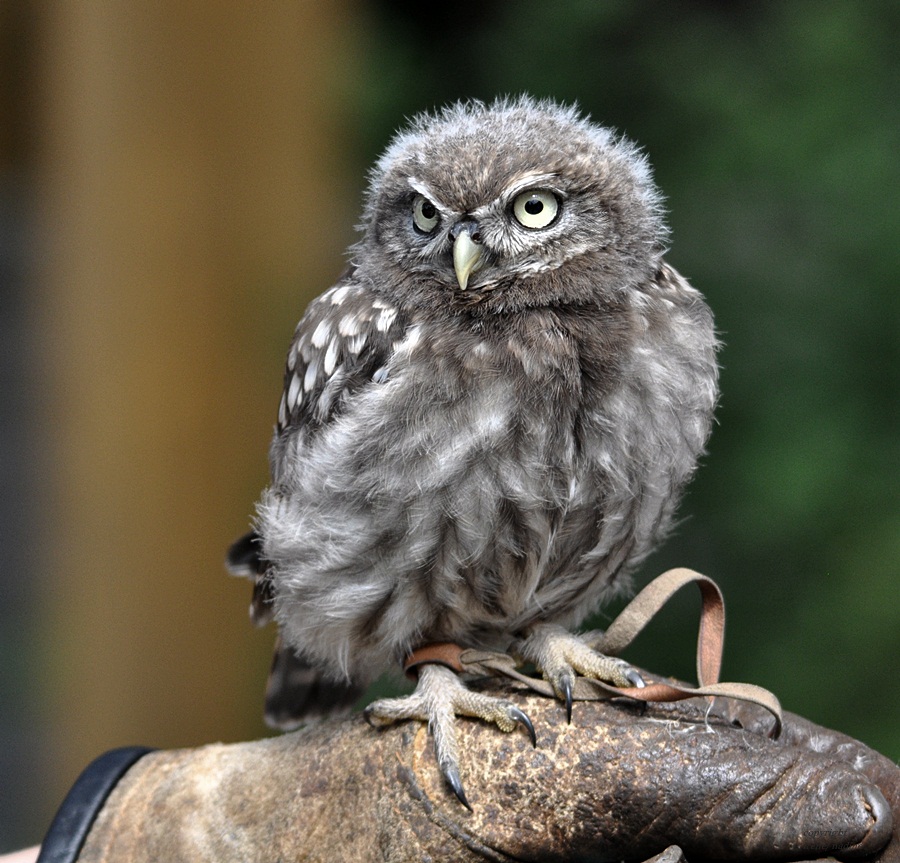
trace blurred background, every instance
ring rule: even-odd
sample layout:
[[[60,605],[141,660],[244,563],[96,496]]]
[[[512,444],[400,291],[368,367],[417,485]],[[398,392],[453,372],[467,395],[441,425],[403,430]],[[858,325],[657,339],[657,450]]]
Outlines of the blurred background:
[[[357,216],[366,169],[408,115],[460,98],[523,92],[570,101],[644,145],[668,200],[673,233],[670,261],[707,295],[723,335],[723,398],[708,456],[685,502],[678,534],[643,568],[640,584],[673,564],[693,566],[719,580],[730,612],[724,677],[768,686],[791,708],[900,758],[900,450],[898,446],[900,103],[900,6],[890,0],[731,3],[593,0],[428,4],[371,0],[245,4],[230,0],[140,3],[5,0],[0,5],[0,824],[0,852],[39,840],[62,796],[88,760],[117,745],[190,746],[264,736],[259,708],[273,634],[247,624],[248,585],[225,577],[223,550],[245,527],[267,475],[266,452],[280,392],[283,357],[294,326],[308,302],[336,277]],[[692,677],[697,598],[687,595],[663,614],[628,656],[658,671]]]

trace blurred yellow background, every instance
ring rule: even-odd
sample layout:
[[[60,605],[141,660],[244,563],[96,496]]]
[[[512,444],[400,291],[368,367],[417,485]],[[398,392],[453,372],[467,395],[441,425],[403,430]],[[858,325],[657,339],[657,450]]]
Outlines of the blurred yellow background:
[[[19,204],[29,209],[28,237],[22,373],[28,378],[28,493],[34,497],[25,562],[33,588],[23,605],[29,621],[3,619],[17,631],[27,672],[28,740],[2,778],[4,809],[31,790],[37,807],[19,814],[37,832],[86,761],[113,746],[139,742],[168,748],[265,734],[259,709],[273,634],[254,631],[248,624],[249,583],[227,580],[222,564],[227,545],[247,527],[254,500],[267,478],[266,453],[278,400],[284,350],[305,304],[338,274],[355,217],[358,180],[348,182],[344,141],[349,110],[340,87],[341,63],[355,51],[349,3],[282,3],[263,6],[217,2],[4,4],[5,48],[17,51],[28,84],[7,95],[25,132],[7,128],[3,167],[26,186]],[[18,823],[4,826],[19,842]]]

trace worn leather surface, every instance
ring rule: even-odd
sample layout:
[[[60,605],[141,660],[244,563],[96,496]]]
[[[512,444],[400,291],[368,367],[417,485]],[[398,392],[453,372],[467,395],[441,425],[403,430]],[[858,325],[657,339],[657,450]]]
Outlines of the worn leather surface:
[[[737,717],[708,715],[706,702],[650,706],[642,716],[632,705],[604,702],[577,704],[572,726],[566,725],[563,707],[549,700],[512,694],[535,722],[539,748],[533,749],[524,733],[503,734],[481,723],[462,720],[459,724],[463,777],[474,812],[465,810],[441,781],[426,729],[416,722],[376,732],[358,717],[260,741],[153,753],[144,757],[120,780],[94,824],[79,859],[83,863],[166,861],[417,861],[645,859],[660,854],[677,861],[682,849],[687,859],[813,859],[835,855],[846,859],[877,853],[892,834],[888,797],[899,821],[900,769],[857,743],[788,715],[786,732],[777,742],[754,730],[752,710],[742,718],[750,729],[731,724]],[[879,863],[900,861],[896,835]]]

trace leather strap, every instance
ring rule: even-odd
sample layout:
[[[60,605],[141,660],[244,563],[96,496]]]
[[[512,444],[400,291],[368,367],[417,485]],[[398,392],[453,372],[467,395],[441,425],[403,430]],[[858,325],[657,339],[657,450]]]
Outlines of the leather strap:
[[[58,810],[42,843],[37,863],[74,863],[77,859],[95,819],[112,790],[124,774],[143,756],[155,750],[145,747],[127,747],[112,750],[102,755],[89,764],[77,779]]]
[[[719,682],[724,642],[724,599],[718,586],[709,578],[686,568],[677,568],[665,572],[641,590],[604,632],[585,634],[584,640],[603,654],[617,655],[627,647],[675,593],[688,584],[697,584],[702,600],[697,647],[697,673],[699,685],[695,687],[668,680],[653,680],[644,688],[619,688],[598,680],[578,676],[575,680],[573,700],[596,700],[623,697],[644,701],[668,702],[697,697],[727,697],[754,703],[771,713],[775,721],[769,736],[777,738],[782,728],[782,711],[777,697],[767,690],[749,683]],[[418,666],[429,662],[443,665],[461,673],[507,677],[542,695],[553,698],[555,694],[549,681],[525,674],[519,670],[517,660],[508,654],[476,649],[463,649],[451,643],[428,644],[412,653],[404,665],[405,672],[415,680]]]
[[[699,684],[704,685],[718,683],[724,646],[725,611],[723,594],[712,579],[686,568],[677,568],[668,571],[659,576],[638,593],[607,629],[591,646],[604,654],[616,656],[629,645],[676,592],[686,585],[693,583],[697,585],[701,593],[702,601],[697,647],[697,673]]]
[[[404,671],[408,677],[414,680],[418,679],[418,667],[424,664],[436,664],[445,666],[458,673],[463,673],[465,669],[459,659],[464,650],[458,645],[448,642],[433,642],[425,645],[414,651],[409,655],[404,663]]]

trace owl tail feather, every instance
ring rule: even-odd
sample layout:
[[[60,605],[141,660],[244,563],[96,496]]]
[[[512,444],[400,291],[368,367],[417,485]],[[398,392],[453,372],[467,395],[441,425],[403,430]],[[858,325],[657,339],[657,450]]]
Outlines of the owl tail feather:
[[[286,731],[294,729],[305,721],[349,713],[365,688],[344,682],[336,682],[326,679],[322,673],[297,656],[279,637],[276,641],[273,659],[265,693],[265,720],[270,727]],[[268,563],[260,553],[261,538],[254,530],[232,543],[226,558],[226,566],[232,574],[250,578],[253,582],[253,596],[250,609],[251,620],[259,627],[273,620],[273,596],[271,580],[268,574]]]
[[[240,538],[231,545],[226,555],[226,567],[231,574],[248,578],[253,582],[253,593],[249,612],[252,622],[257,626],[262,627],[271,621],[273,616],[273,594],[271,580],[268,573],[268,562],[262,557],[260,548],[261,538],[255,531],[251,531]]]
[[[334,717],[349,713],[364,691],[365,687],[326,679],[320,670],[312,667],[294,653],[279,637],[276,642],[272,665],[266,688],[265,701],[265,720],[270,727],[286,731],[292,730],[308,720]]]

